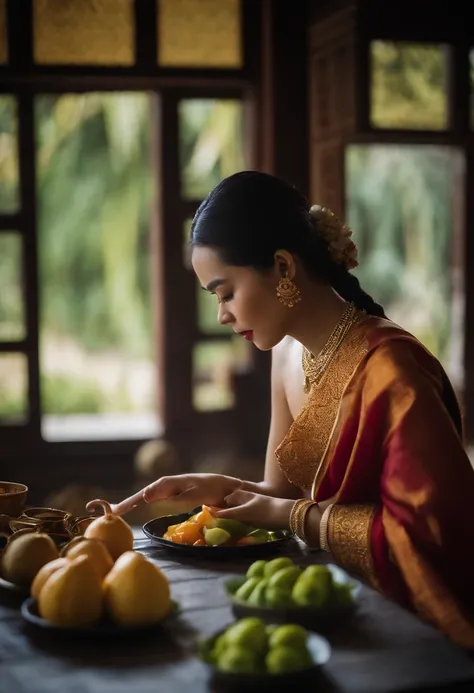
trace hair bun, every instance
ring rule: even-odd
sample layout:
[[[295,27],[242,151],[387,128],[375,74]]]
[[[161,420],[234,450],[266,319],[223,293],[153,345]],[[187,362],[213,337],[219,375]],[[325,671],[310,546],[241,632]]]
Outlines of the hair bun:
[[[341,264],[345,266],[347,270],[352,270],[358,266],[358,254],[357,247],[351,239],[352,231],[346,224],[342,223],[336,215],[328,208],[323,207],[319,205],[312,205],[308,213],[315,224],[316,231],[323,237],[328,246],[331,258],[336,264]]]

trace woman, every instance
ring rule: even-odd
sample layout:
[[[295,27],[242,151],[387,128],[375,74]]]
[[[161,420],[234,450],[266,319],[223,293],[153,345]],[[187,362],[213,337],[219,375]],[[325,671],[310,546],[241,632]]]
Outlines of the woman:
[[[383,308],[364,292],[351,270],[358,264],[350,230],[325,208],[309,207],[303,196],[280,179],[258,172],[241,172],[222,181],[201,205],[191,226],[192,264],[203,288],[217,296],[219,322],[229,325],[261,350],[272,350],[272,413],[264,480],[258,484],[215,474],[166,476],[116,507],[122,514],[138,502],[172,498],[224,507],[219,515],[270,528],[290,528],[310,546],[329,550],[337,563],[428,620],[462,646],[474,648],[474,525],[471,516],[474,505],[474,473],[463,447],[461,418],[454,392],[439,362],[412,336],[385,318]]]

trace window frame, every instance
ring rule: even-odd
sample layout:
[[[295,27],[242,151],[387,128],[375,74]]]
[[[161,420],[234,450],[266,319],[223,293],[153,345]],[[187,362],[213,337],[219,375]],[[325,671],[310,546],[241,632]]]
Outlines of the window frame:
[[[158,106],[155,119],[153,163],[161,171],[165,170],[156,211],[156,222],[160,237],[155,239],[160,250],[160,265],[157,269],[157,279],[163,291],[156,322],[164,324],[163,337],[157,347],[158,368],[165,376],[157,383],[165,437],[178,441],[183,438],[183,427],[194,432],[202,428],[191,403],[191,345],[197,336],[193,278],[182,262],[182,234],[173,234],[169,229],[182,228],[182,222],[196,211],[199,201],[179,200],[178,118],[177,105],[184,98],[224,98],[241,99],[245,104],[248,129],[247,152],[252,154],[249,162],[255,163],[257,125],[255,118],[260,65],[259,42],[262,20],[261,6],[252,0],[241,0],[243,61],[242,69],[190,69],[161,68],[157,62],[157,0],[134,0],[136,61],[134,67],[60,66],[35,65],[33,59],[32,0],[6,0],[7,19],[8,61],[0,66],[0,94],[10,94],[17,99],[18,120],[20,209],[13,215],[0,215],[0,232],[14,230],[20,234],[23,244],[22,267],[24,283],[26,338],[18,342],[0,342],[0,352],[23,353],[27,356],[29,419],[24,425],[0,424],[0,437],[7,450],[14,450],[23,461],[21,466],[30,472],[36,467],[36,458],[48,459],[54,467],[62,459],[78,456],[91,459],[119,455],[130,458],[144,439],[116,441],[104,440],[51,442],[41,437],[39,338],[39,301],[35,153],[35,97],[40,94],[83,93],[93,91],[146,91],[155,95]],[[206,429],[221,425],[232,428],[233,412],[215,412],[218,420],[203,424]],[[184,359],[176,359],[176,349],[182,349]],[[180,320],[171,319],[179,305]]]

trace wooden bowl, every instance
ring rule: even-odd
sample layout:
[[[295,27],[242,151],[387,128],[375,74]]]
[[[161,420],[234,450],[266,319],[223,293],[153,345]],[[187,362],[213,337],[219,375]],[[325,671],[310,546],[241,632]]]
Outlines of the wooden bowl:
[[[25,506],[28,492],[28,487],[23,484],[12,482],[0,481],[0,513],[12,517],[17,517],[21,515]]]

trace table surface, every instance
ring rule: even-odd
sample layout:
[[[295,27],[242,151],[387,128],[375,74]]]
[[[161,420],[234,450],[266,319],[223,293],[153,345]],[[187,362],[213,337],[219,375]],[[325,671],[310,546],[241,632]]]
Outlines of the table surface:
[[[185,692],[200,693],[214,689],[205,667],[195,655],[195,638],[205,636],[232,622],[233,618],[222,584],[229,574],[244,574],[249,562],[207,561],[180,557],[177,553],[152,545],[138,530],[135,548],[157,562],[169,578],[173,597],[180,605],[180,613],[163,635],[123,642],[84,642],[34,635],[23,620],[16,604],[4,594],[0,604],[0,693],[172,693]],[[323,693],[386,693],[398,691],[474,691],[474,658],[454,646],[433,629],[366,586],[361,589],[359,608],[351,619],[327,637],[332,647],[332,656],[316,688]],[[283,552],[299,563],[324,562],[324,554],[308,551],[292,540]]]

